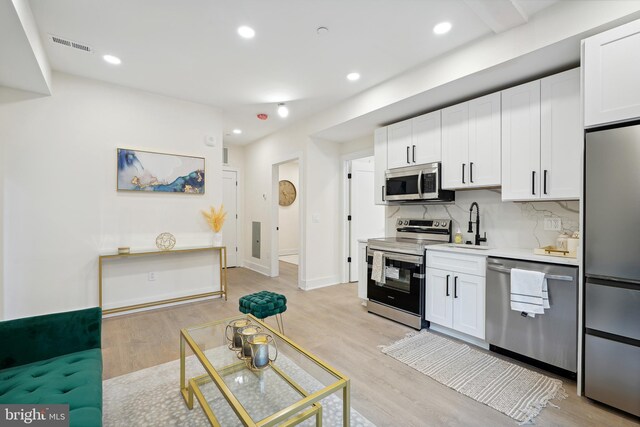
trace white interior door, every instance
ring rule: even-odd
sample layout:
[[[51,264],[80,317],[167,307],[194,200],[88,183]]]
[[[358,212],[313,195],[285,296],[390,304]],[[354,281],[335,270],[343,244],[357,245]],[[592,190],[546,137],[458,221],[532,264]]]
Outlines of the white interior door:
[[[237,225],[238,221],[237,216],[237,171],[223,170],[223,200],[224,208],[227,213],[225,223],[222,230],[223,238],[223,243],[227,249],[227,263],[228,267],[233,267],[237,266]]]
[[[374,198],[374,157],[368,157],[351,161],[351,172],[352,176],[350,184],[350,212],[351,216],[350,227],[350,252],[352,260],[350,264],[349,281],[357,281],[359,269],[358,250],[358,239],[365,239],[384,236],[385,214],[385,210],[384,206],[376,205]]]

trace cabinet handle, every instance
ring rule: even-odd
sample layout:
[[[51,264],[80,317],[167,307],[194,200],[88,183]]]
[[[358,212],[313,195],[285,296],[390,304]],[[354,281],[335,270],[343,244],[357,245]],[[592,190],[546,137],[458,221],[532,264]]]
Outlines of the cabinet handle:
[[[462,183],[465,184],[465,165],[463,162],[462,167]]]
[[[410,152],[410,148],[408,145],[406,148],[406,161],[408,165],[410,162],[409,155],[410,157],[409,150]]]
[[[543,191],[546,196],[547,193],[547,178],[548,170],[544,170],[543,177]]]
[[[473,183],[473,162],[470,162],[470,182]]]
[[[384,184],[381,188],[382,192],[382,196],[381,198],[384,203],[385,199],[385,188]]]
[[[412,148],[412,155],[413,163],[416,163],[416,159],[415,161],[416,155],[416,145],[413,145]]]
[[[454,276],[454,298],[458,298],[457,289],[457,283],[458,277],[456,276]]]
[[[450,296],[449,287],[449,281],[450,275],[446,275],[446,296]]]
[[[532,171],[532,195],[535,195],[535,171]]]

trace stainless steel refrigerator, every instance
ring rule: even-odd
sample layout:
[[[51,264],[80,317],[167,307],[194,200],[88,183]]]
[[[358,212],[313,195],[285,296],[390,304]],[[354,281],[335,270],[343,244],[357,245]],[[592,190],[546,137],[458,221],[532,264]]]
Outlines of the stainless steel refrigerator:
[[[584,391],[586,396],[640,417],[640,125],[634,125],[590,131],[586,135],[584,200],[585,208],[584,252],[585,286]]]

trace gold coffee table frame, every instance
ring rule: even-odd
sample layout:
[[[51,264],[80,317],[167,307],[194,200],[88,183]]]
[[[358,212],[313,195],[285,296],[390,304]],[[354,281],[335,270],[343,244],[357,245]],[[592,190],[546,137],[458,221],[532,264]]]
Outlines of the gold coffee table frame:
[[[98,262],[98,281],[99,305],[102,309],[103,303],[103,264],[105,260],[151,256],[156,256],[165,255],[215,251],[219,252],[220,273],[220,290],[191,295],[175,298],[153,301],[144,303],[113,308],[103,310],[103,315],[144,308],[166,304],[219,295],[223,297],[227,301],[227,248],[224,246],[207,246],[201,247],[165,250],[151,250],[121,254],[100,255]]]
[[[248,314],[236,316],[218,321],[190,328],[181,329],[180,340],[180,390],[188,408],[193,409],[193,397],[195,396],[212,426],[221,427],[200,388],[204,383],[213,382],[245,427],[269,427],[285,421],[282,426],[293,426],[315,416],[317,427],[322,427],[322,408],[318,401],[342,389],[343,399],[343,427],[350,427],[350,379],[293,342],[289,339],[252,315]],[[239,370],[246,369],[245,361],[241,360],[237,362],[216,370],[190,334],[189,330],[201,329],[217,325],[225,325],[234,320],[248,318],[253,322],[278,337],[299,353],[336,378],[335,382],[310,395],[284,372],[273,363],[269,367],[294,388],[302,396],[299,401],[259,421],[254,421],[224,382],[222,375]],[[185,363],[186,346],[187,344],[203,366],[207,374],[186,380]]]

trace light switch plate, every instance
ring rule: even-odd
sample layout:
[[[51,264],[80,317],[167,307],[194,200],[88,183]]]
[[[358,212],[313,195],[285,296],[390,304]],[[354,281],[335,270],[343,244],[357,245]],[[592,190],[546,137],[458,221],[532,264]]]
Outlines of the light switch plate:
[[[562,229],[562,222],[561,218],[553,217],[545,217],[544,220],[544,230],[547,231],[561,231]]]

